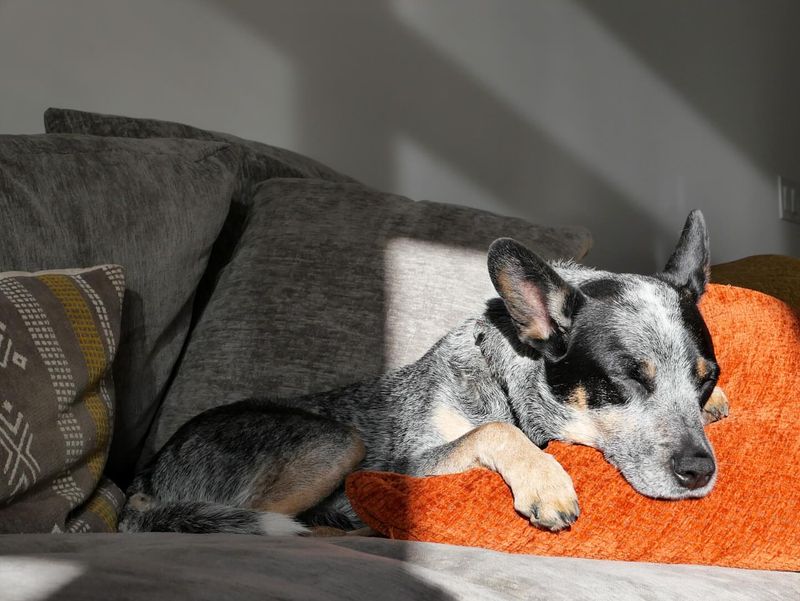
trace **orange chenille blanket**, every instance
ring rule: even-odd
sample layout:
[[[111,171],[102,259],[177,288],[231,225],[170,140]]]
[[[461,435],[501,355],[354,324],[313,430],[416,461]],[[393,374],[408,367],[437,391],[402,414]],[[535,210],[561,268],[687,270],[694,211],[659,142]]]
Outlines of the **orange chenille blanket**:
[[[347,493],[354,507],[366,524],[389,537],[484,547],[507,552],[651,562],[703,564],[775,570],[800,570],[800,329],[798,315],[783,302],[755,291],[712,284],[700,306],[713,337],[722,375],[720,382],[730,401],[730,416],[706,429],[718,457],[719,480],[711,495],[699,500],[667,501],[652,500],[636,493],[600,453],[590,448],[553,443],[547,448],[573,477],[583,513],[570,530],[554,533],[539,530],[514,511],[511,492],[498,474],[480,469],[454,475],[419,478],[380,472],[358,472],[347,478]]]

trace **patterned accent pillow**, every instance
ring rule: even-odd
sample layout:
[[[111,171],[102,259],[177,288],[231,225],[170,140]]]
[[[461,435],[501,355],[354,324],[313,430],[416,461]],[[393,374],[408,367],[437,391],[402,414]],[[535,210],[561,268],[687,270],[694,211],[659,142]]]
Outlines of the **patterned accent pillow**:
[[[119,340],[122,303],[125,287],[122,267],[106,265],[87,269],[22,273],[14,272],[0,273],[0,533],[116,531],[117,514],[125,497],[111,481],[102,477],[112,435],[114,393],[111,368]]]

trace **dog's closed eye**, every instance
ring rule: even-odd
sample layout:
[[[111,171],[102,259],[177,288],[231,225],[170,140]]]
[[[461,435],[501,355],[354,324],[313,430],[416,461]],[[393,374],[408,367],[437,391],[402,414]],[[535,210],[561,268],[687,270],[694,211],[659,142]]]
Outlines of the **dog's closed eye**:
[[[697,359],[696,367],[696,371],[700,393],[699,403],[702,408],[706,402],[711,395],[718,380],[720,372],[719,366],[715,363],[707,360],[701,357]]]
[[[654,394],[655,386],[655,374],[656,376],[655,364],[649,360],[638,361],[633,359],[629,359],[624,362],[625,366],[624,377],[629,384],[638,390],[641,394],[648,395]]]

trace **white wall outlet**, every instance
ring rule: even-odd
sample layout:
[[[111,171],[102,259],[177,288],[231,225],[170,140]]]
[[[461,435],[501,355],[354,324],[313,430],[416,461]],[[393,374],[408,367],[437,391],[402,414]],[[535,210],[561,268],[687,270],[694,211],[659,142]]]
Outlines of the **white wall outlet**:
[[[780,219],[800,224],[800,183],[778,176],[779,192],[779,215]]]

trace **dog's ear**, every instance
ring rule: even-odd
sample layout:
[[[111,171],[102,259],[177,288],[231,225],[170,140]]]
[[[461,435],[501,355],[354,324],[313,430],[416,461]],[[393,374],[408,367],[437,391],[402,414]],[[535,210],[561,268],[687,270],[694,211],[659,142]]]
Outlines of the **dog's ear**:
[[[501,238],[491,244],[488,255],[488,269],[494,287],[503,300],[516,328],[519,339],[535,349],[548,359],[555,361],[566,355],[574,313],[582,301],[582,294],[563,280],[549,264],[521,244],[509,238]]]
[[[710,259],[708,233],[703,215],[700,210],[694,210],[688,216],[678,243],[672,255],[669,259],[662,275],[666,280],[684,290],[694,302],[698,301],[704,292],[710,278]]]

